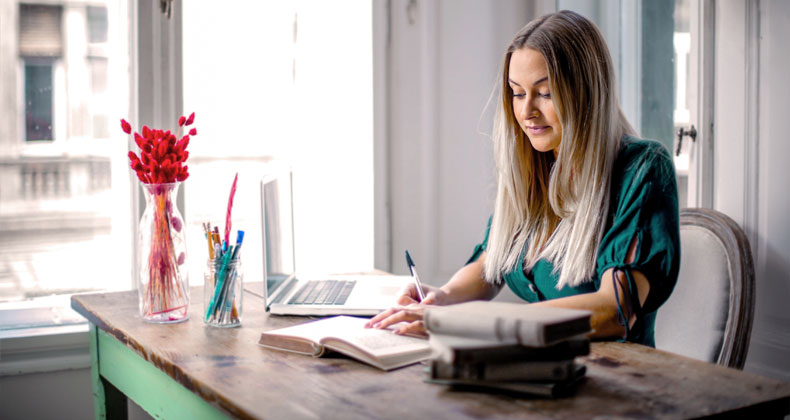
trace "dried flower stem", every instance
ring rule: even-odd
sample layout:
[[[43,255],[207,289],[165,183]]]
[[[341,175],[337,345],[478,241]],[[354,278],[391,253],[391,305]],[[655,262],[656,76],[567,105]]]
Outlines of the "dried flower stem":
[[[144,313],[146,317],[172,312],[184,308],[186,304],[186,292],[182,283],[179,278],[178,267],[178,260],[171,232],[171,216],[170,208],[172,204],[170,197],[172,190],[171,185],[148,185],[149,191],[152,195],[153,202],[153,219],[151,247],[148,256],[148,272],[149,280],[145,288]]]

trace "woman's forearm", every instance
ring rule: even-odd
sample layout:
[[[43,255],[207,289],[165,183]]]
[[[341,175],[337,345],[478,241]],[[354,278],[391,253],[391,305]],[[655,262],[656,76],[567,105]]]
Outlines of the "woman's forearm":
[[[489,300],[496,296],[501,287],[493,285],[485,281],[483,275],[483,269],[485,258],[485,252],[483,252],[477,260],[471,263],[466,265],[456,272],[448,282],[440,288],[447,295],[448,301],[444,304],[449,304],[475,300]]]
[[[618,320],[618,308],[616,296],[620,298],[620,305],[623,309],[623,313],[631,314],[629,321],[629,327],[637,320],[632,309],[626,307],[626,296],[628,292],[628,284],[623,273],[618,273],[620,287],[616,295],[612,278],[612,269],[606,271],[602,277],[601,287],[595,292],[570,296],[539,302],[534,304],[549,306],[588,310],[592,312],[591,326],[594,331],[589,337],[594,338],[609,338],[614,337],[623,338],[625,334],[625,328]],[[649,283],[647,279],[641,272],[634,270],[633,274],[639,294],[640,306],[646,300],[649,290]]]

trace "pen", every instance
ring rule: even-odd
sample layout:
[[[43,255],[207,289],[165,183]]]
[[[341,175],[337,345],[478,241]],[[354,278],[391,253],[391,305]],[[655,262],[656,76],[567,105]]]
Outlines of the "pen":
[[[425,299],[419,278],[414,263],[407,249],[405,252],[407,264],[409,268],[411,275],[414,279],[416,286],[418,295],[421,303]]]
[[[245,232],[241,230],[240,230],[238,231],[237,232],[237,240],[236,245],[234,251],[232,255],[232,259],[237,259],[238,257],[239,250],[242,244]]]

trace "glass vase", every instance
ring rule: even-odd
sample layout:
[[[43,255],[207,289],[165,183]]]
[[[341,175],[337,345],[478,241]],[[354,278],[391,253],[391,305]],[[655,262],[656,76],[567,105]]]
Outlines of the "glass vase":
[[[146,202],[146,206],[138,227],[139,258],[138,263],[139,273],[137,283],[140,316],[146,321],[156,323],[168,323],[181,322],[188,319],[189,293],[186,253],[185,226],[175,202],[180,182],[159,184],[142,184]]]

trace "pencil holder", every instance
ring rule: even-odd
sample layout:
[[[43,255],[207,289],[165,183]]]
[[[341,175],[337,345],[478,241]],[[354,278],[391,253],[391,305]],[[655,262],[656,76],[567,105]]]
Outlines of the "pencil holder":
[[[235,327],[241,325],[243,306],[243,272],[240,258],[231,259],[229,252],[224,259],[223,257],[208,260],[204,276],[204,306],[203,319],[207,325],[215,327]]]

